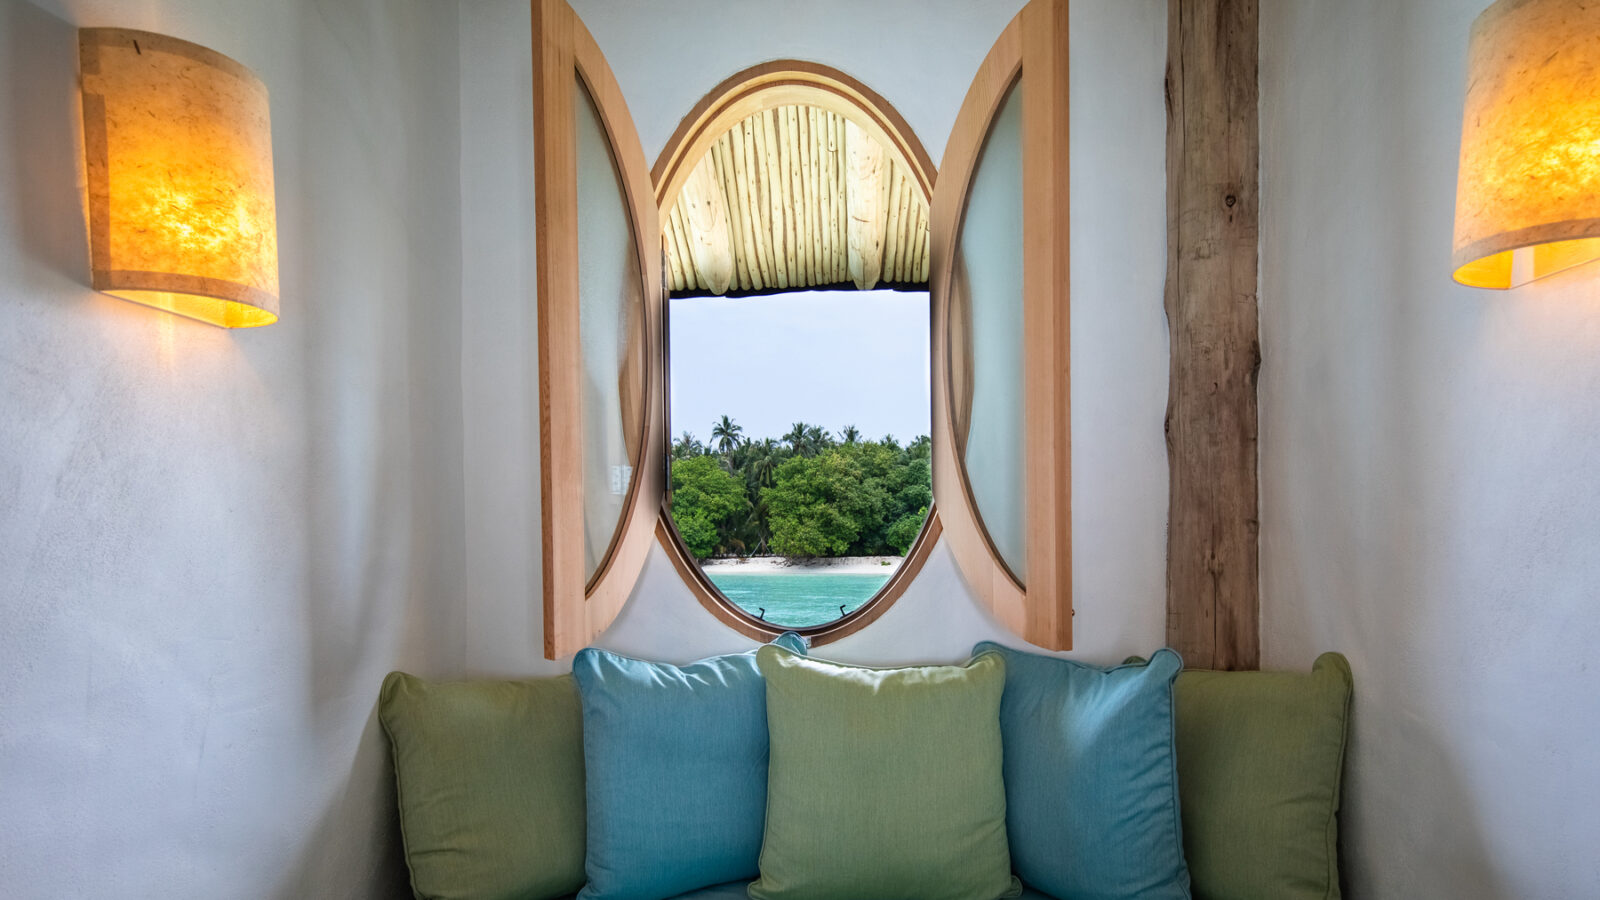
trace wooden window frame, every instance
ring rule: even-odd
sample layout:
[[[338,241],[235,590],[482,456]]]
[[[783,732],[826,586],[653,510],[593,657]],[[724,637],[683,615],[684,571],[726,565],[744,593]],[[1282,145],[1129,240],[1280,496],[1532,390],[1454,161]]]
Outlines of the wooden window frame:
[[[613,621],[631,593],[648,554],[652,529],[665,479],[660,232],[652,187],[641,145],[621,91],[598,45],[565,0],[532,0],[532,26],[537,260],[541,494],[545,657],[566,658],[588,644]],[[633,472],[612,540],[592,577],[585,578],[581,358],[579,330],[577,163],[573,79],[581,79],[592,100],[610,144],[632,226],[644,319],[628,357],[643,360],[642,398],[624,398],[624,408],[639,409],[643,421],[634,423]]]
[[[981,65],[953,126],[931,208],[930,286],[934,307],[933,405],[934,411],[934,493],[951,553],[981,604],[1012,632],[1037,646],[1061,651],[1072,647],[1072,577],[1070,383],[1070,193],[1068,98],[1068,3],[1064,0],[1032,0],[1011,21]],[[1027,569],[1020,580],[1009,570],[988,535],[960,457],[954,409],[958,400],[952,364],[951,308],[966,201],[992,122],[1012,88],[1020,82],[1029,87],[1022,93],[1022,177],[1027,198],[1023,211],[1023,361],[1024,481],[1030,501],[1026,513]]]
[[[910,173],[925,202],[932,203],[936,170],[924,147],[906,121],[884,98],[847,74],[826,65],[802,60],[778,60],[754,66],[732,75],[707,93],[685,116],[659,156],[653,170],[659,217],[668,215],[695,166],[722,135],[752,114],[791,105],[805,105],[827,110],[856,124],[888,150],[896,164]],[[855,633],[880,617],[900,598],[926,562],[943,529],[936,504],[931,506],[921,529],[900,566],[874,596],[857,609],[827,624],[802,628],[784,627],[752,617],[723,595],[706,576],[682,540],[670,513],[670,489],[664,496],[655,531],[658,542],[697,601],[720,622],[747,637],[765,641],[786,631],[797,631],[816,647]]]

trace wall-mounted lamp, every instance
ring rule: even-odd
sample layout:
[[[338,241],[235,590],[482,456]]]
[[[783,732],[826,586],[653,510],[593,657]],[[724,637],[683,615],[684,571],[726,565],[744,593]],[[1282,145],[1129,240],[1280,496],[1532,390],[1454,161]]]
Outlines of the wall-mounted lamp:
[[[80,59],[88,184],[88,206],[93,288],[119,297],[224,327],[248,327],[275,323],[279,306],[274,188],[267,92],[260,80],[239,63],[198,45],[152,33],[120,29],[95,28],[80,30]]]
[[[1502,289],[1514,287],[1600,257],[1600,4],[1575,0],[1499,0],[1479,16],[1471,30],[1453,249],[1454,279],[1466,286]]]

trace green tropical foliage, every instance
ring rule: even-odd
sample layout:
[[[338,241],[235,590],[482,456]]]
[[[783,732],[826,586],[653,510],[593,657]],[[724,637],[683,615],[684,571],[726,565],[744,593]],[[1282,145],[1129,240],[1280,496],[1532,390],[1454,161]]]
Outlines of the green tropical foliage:
[[[673,460],[688,459],[706,454],[706,448],[690,432],[686,431],[673,443],[671,450]]]
[[[751,440],[731,418],[724,416],[713,426],[710,446],[686,431],[672,443],[672,513],[690,553],[700,560],[715,555],[777,554],[798,557],[903,555],[915,539],[931,505],[931,440],[921,435],[903,448],[891,435],[877,441],[863,440],[855,426],[846,426],[839,441],[819,426],[797,421],[782,439]]]
[[[706,558],[717,549],[722,535],[749,505],[743,486],[738,478],[724,470],[712,456],[702,455],[676,461],[671,466],[673,490],[672,501],[673,517],[686,544],[695,558]]]

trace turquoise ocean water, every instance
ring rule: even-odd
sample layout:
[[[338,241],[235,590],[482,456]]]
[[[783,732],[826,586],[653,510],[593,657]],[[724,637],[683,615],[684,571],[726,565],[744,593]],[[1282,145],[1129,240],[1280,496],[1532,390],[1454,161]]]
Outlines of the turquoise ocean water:
[[[759,616],[764,607],[766,621],[785,626],[805,627],[827,623],[841,617],[841,604],[847,612],[853,611],[877,592],[889,578],[888,574],[813,573],[766,574],[707,573],[710,579],[730,600],[753,616]]]

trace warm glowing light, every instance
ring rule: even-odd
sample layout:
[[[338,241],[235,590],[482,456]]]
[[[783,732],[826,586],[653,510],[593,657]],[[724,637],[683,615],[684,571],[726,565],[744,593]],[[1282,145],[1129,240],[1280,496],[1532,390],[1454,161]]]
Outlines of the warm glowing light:
[[[1600,5],[1576,0],[1500,0],[1483,12],[1472,27],[1457,197],[1453,262],[1457,282],[1474,287],[1506,289],[1600,257]]]
[[[274,323],[278,316],[277,244],[268,98],[265,87],[248,69],[213,51],[178,39],[140,31],[96,28],[80,30],[80,68],[82,76],[93,288],[122,298],[225,327],[249,327]]]

